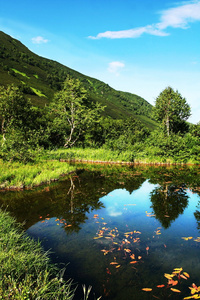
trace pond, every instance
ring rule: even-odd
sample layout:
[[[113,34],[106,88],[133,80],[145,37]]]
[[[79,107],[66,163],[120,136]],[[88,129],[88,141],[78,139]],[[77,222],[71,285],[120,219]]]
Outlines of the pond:
[[[37,189],[21,192],[0,192],[0,206],[6,208],[20,222],[25,222],[24,226],[28,234],[36,240],[40,239],[45,250],[51,249],[50,254],[53,262],[59,265],[61,269],[66,267],[64,278],[72,278],[76,287],[78,283],[75,299],[83,299],[82,284],[93,286],[89,299],[96,299],[101,296],[105,299],[111,300],[144,299],[181,299],[191,295],[192,284],[200,285],[200,167],[147,167],[99,165],[84,165],[80,171],[57,183]]]

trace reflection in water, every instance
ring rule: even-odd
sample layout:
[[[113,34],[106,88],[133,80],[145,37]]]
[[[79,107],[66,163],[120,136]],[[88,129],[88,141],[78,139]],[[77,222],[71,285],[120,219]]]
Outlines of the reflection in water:
[[[172,185],[166,184],[159,187],[156,187],[151,193],[151,195],[152,207],[156,216],[156,217],[161,223],[164,228],[168,228],[171,224],[179,215],[183,213],[188,204],[188,199],[189,197],[186,192],[184,186],[179,186],[179,187]]]
[[[189,294],[188,287],[192,281],[199,285],[200,247],[198,235],[200,228],[199,189],[200,185],[199,168],[169,168],[157,167],[95,166],[85,165],[86,170],[70,176],[66,179],[52,185],[43,187],[39,189],[22,192],[8,192],[0,193],[0,204],[14,215],[18,222],[26,221],[25,226],[29,235],[37,239],[40,238],[46,250],[51,249],[53,262],[60,263],[67,265],[66,278],[70,277],[80,284],[92,285],[97,298],[101,295],[107,300],[148,299],[158,298],[163,299],[182,299]],[[191,281],[181,283],[182,291],[180,297],[167,290],[154,289],[157,285],[166,284],[166,278],[162,279],[164,273],[170,273],[175,267],[183,267],[184,271],[190,273]],[[151,287],[155,290],[151,295],[141,291],[144,287]],[[84,298],[78,294],[77,299]],[[189,190],[196,194],[189,193]]]

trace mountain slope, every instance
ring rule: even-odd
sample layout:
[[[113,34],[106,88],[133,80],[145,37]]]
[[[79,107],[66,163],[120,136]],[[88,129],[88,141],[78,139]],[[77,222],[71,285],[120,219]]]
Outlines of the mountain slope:
[[[87,90],[91,101],[97,101],[106,106],[104,114],[116,119],[121,119],[129,117],[133,117],[140,120],[148,127],[152,129],[156,127],[156,122],[151,119],[152,105],[142,98],[136,95],[129,93],[114,90],[113,88],[99,80],[89,77],[67,67],[55,61],[44,58],[37,55],[32,52],[19,41],[0,31],[0,85],[5,85],[13,83],[21,87],[24,93],[32,101],[33,105],[42,106],[50,102],[54,95],[54,93],[62,88],[62,84],[68,75],[79,79]]]

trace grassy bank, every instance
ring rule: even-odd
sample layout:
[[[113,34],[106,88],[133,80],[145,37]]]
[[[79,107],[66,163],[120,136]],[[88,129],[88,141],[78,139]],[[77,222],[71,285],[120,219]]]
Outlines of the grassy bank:
[[[0,299],[11,299],[16,300],[27,299],[35,299],[40,300],[51,299],[67,299],[69,300],[73,298],[74,292],[72,289],[71,282],[65,283],[62,278],[61,273],[57,273],[56,269],[50,263],[48,256],[48,254],[43,251],[39,243],[37,243],[28,237],[14,220],[7,212],[3,212],[0,208],[0,266],[1,264],[0,273]]]
[[[17,162],[4,162],[0,159],[0,187],[3,188],[13,187],[14,188],[18,187],[19,188],[26,188],[36,186],[42,183],[49,183],[52,181],[58,180],[60,175],[67,174],[75,170],[75,167],[71,166],[68,164],[62,164],[58,161],[52,161],[38,160],[35,164],[31,163],[25,164]]]
[[[190,153],[179,153],[179,156],[176,152],[173,156],[168,155],[167,151],[161,151],[159,148],[153,147],[146,148],[138,145],[134,149],[125,151],[113,151],[109,149],[99,148],[100,149],[82,148],[61,149],[50,151],[46,151],[44,154],[45,159],[67,160],[97,161],[98,162],[119,162],[117,163],[127,162],[145,164],[191,164],[200,164],[200,157],[195,156]]]
[[[4,162],[0,160],[0,189],[15,188],[27,188],[36,186],[45,183],[49,183],[52,181],[58,180],[60,176],[76,170],[77,166],[70,165],[67,161],[101,162],[114,163],[124,163],[122,162],[141,164],[200,164],[200,158],[187,154],[178,156],[177,154],[173,157],[165,155],[165,153],[154,147],[147,149],[135,149],[135,151],[113,151],[108,149],[98,148],[100,149],[82,148],[61,149],[49,151],[44,151],[40,156],[35,163],[29,163],[25,164],[17,162]],[[62,161],[66,161],[66,163],[61,163]]]

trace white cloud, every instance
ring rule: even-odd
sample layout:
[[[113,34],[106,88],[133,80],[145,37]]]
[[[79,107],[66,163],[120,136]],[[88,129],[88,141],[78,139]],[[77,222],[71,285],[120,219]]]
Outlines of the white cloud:
[[[189,23],[195,22],[196,21],[200,21],[200,1],[193,0],[188,4],[183,4],[180,6],[166,10],[161,12],[160,22],[151,25],[147,25],[143,27],[135,28],[127,30],[117,31],[108,31],[101,33],[97,34],[97,36],[89,36],[89,38],[93,39],[108,38],[112,39],[127,38],[137,38],[144,34],[144,33],[152,35],[161,36],[165,36],[170,35],[162,30],[164,30],[170,27],[173,28],[180,28],[185,29],[189,27]]]
[[[113,73],[117,76],[119,76],[119,69],[124,68],[125,66],[125,64],[121,62],[117,61],[112,61],[114,62],[109,63],[108,71],[111,73]]]
[[[36,36],[38,37],[34,37],[30,40],[32,40],[32,43],[36,44],[40,44],[49,42],[50,41],[46,39],[41,36]]]

